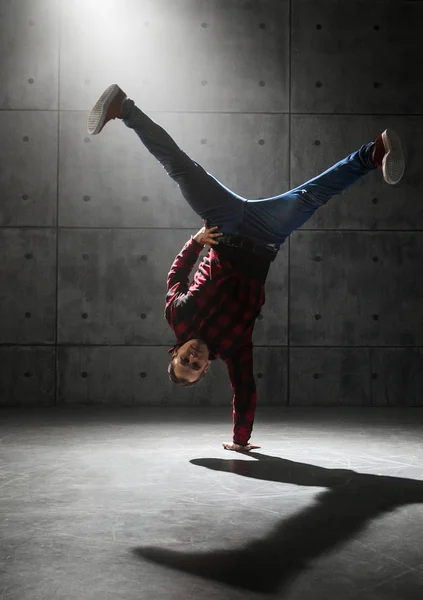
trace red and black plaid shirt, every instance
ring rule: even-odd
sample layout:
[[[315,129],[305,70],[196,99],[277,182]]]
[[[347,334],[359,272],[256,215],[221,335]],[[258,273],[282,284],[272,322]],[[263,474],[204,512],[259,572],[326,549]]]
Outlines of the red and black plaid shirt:
[[[177,343],[169,352],[191,339],[200,338],[208,344],[211,359],[220,358],[226,362],[233,392],[233,442],[245,446],[250,438],[253,426],[257,395],[253,370],[252,337],[255,321],[265,301],[264,285],[270,263],[266,263],[257,276],[252,265],[255,257],[246,255],[247,269],[237,268],[236,261],[228,259],[219,247],[211,248],[200,264],[194,276],[193,283],[189,284],[189,277],[203,247],[191,237],[174,261],[168,275],[165,317],[176,335]]]

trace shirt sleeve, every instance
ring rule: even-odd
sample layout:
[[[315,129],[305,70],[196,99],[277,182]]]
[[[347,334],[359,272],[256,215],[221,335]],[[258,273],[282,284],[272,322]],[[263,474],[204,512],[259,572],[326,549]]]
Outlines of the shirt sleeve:
[[[230,358],[224,361],[227,365],[233,393],[233,442],[242,445],[246,445],[250,438],[253,427],[257,396],[256,387],[253,369],[253,347],[251,339],[237,349],[236,353]]]
[[[215,282],[211,281],[209,267],[201,263],[194,277],[193,283],[189,284],[189,276],[203,247],[191,237],[176,258],[172,265],[167,278],[167,290],[165,316],[172,328],[178,327],[181,336],[187,325],[194,317],[206,313],[209,318],[219,311],[221,305],[225,299],[225,294],[217,292]],[[221,278],[221,284],[225,278]]]
[[[195,264],[198,259],[199,255],[203,249],[203,246],[195,241],[193,237],[191,237],[176,257],[168,274],[167,281],[167,291],[166,306],[172,303],[178,295],[186,293],[189,287],[189,277]]]

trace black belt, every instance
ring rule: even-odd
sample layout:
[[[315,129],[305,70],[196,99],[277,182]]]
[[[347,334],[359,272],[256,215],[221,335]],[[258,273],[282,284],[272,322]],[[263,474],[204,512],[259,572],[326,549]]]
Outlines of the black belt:
[[[224,234],[222,237],[218,238],[219,245],[221,244],[225,246],[240,248],[265,258],[270,261],[274,261],[278,253],[279,247],[268,245],[259,245],[247,238],[232,234]]]

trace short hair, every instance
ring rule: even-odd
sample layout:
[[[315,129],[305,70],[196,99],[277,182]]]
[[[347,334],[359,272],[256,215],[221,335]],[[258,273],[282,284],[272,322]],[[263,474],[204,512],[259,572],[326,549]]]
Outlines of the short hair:
[[[206,375],[207,371],[203,371],[196,381],[191,382],[183,378],[178,378],[175,373],[174,366],[173,362],[175,357],[170,361],[168,368],[169,379],[174,383],[182,387],[186,388],[191,387],[195,385]]]

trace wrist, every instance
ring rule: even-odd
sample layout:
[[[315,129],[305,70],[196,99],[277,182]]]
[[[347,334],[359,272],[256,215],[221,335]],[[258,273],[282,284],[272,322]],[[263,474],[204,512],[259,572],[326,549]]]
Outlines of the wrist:
[[[199,240],[197,237],[198,236],[193,236],[193,238],[192,238],[196,243],[202,247],[204,247],[204,244],[200,241]]]

